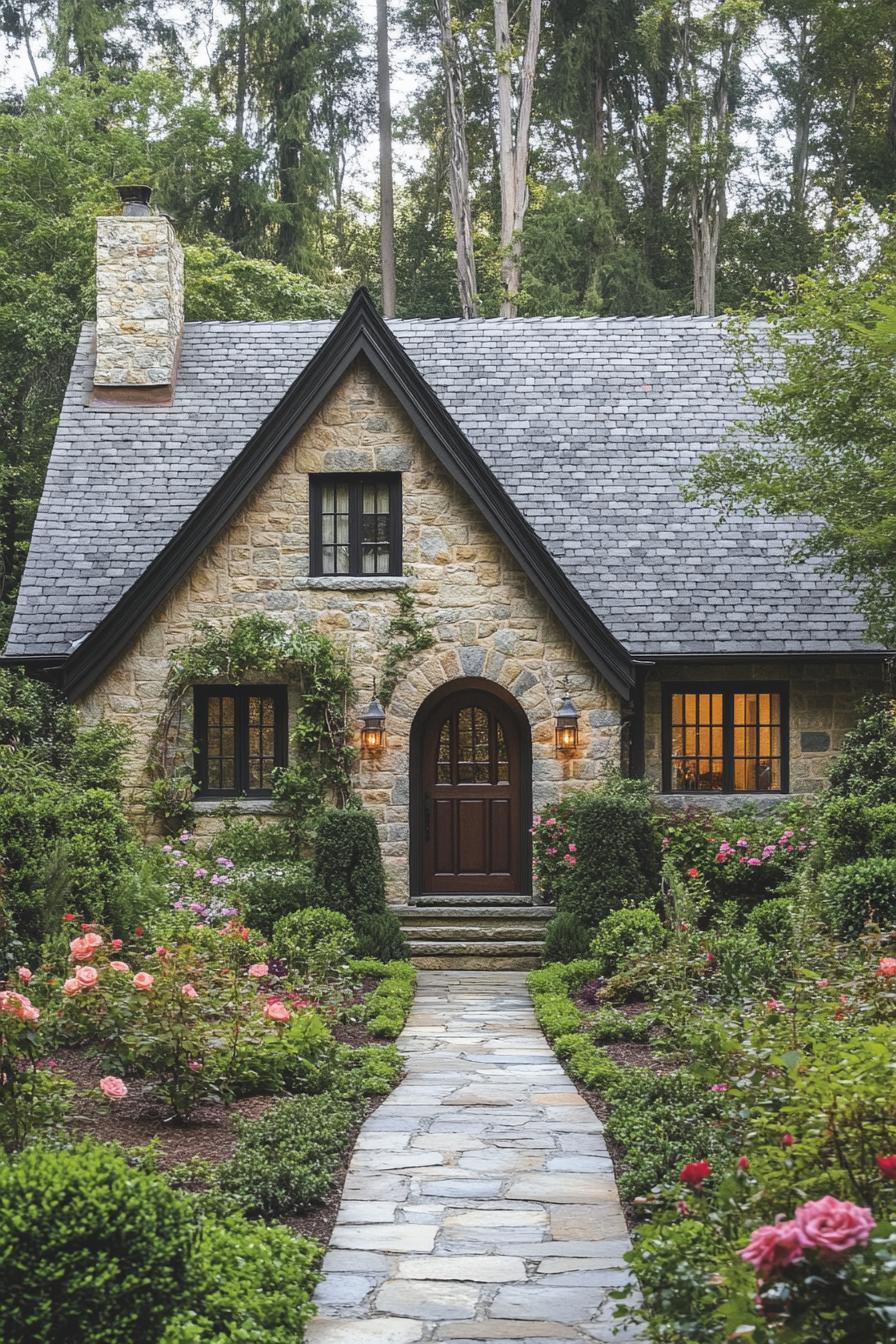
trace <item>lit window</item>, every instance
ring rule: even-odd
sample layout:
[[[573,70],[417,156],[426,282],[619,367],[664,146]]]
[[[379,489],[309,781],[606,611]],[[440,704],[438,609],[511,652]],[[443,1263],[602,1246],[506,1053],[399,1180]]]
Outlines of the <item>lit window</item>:
[[[664,714],[665,745],[664,754],[664,790],[677,793],[706,792],[729,793],[786,792],[787,743],[786,694],[784,688],[757,687],[665,687]]]

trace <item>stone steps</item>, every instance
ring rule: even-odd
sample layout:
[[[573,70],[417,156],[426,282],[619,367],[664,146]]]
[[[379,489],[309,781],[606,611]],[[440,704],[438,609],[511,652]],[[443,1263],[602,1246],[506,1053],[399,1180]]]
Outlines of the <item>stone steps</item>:
[[[553,908],[520,903],[519,899],[502,901],[490,895],[459,899],[453,896],[393,908],[409,941],[413,963],[420,969],[490,970],[528,970],[540,965],[546,927],[553,913]]]

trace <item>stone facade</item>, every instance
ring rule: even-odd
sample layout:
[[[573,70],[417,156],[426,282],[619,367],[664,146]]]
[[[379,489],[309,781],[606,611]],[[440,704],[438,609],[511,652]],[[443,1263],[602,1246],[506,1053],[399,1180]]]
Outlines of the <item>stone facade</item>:
[[[662,790],[662,688],[664,683],[783,682],[789,686],[789,793],[808,797],[822,788],[831,764],[841,747],[844,735],[854,723],[861,697],[882,687],[882,664],[833,659],[829,661],[766,661],[751,663],[664,664],[661,673],[654,671],[645,686],[645,773],[657,790]],[[666,800],[720,807],[736,806],[744,801],[744,795],[687,794],[666,796]],[[773,804],[777,795],[755,795],[751,799]]]
[[[99,386],[122,387],[161,387],[173,385],[184,316],[183,253],[171,223],[164,215],[112,216],[97,219],[97,350],[94,383]]]
[[[410,666],[389,705],[384,752],[359,759],[357,783],[362,799],[378,819],[392,901],[407,900],[409,837],[409,742],[416,711],[433,690],[456,678],[481,677],[511,692],[526,715],[532,734],[533,802],[536,810],[570,789],[595,781],[621,758],[621,703],[582,655],[477,510],[420,441],[405,414],[365,363],[352,369],[236,517],[150,619],[140,637],[82,702],[90,722],[103,715],[129,726],[134,736],[128,771],[134,815],[145,819],[145,760],[162,701],[162,686],[170,653],[190,639],[200,618],[225,623],[253,611],[273,612],[289,622],[310,621],[347,647],[356,674],[359,703],[363,705],[385,656],[385,629],[396,611],[395,589],[406,581],[416,594],[420,616],[434,620],[435,645]],[[395,471],[402,473],[404,578],[309,578],[309,473]],[[579,749],[570,759],[555,753],[553,716],[562,679],[567,675],[581,716]]]

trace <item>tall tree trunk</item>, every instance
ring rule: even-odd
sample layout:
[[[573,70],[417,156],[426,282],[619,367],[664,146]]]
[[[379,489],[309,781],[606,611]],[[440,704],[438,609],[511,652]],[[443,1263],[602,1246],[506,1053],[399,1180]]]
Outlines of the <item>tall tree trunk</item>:
[[[479,315],[478,287],[475,262],[469,180],[469,157],[466,127],[463,81],[457,44],[453,29],[450,0],[435,0],[440,29],[442,55],[446,87],[447,123],[449,146],[449,191],[456,243],[458,292],[462,317],[469,318]]]
[[[889,112],[888,119],[888,142],[892,151],[896,154],[896,36],[894,36],[892,44],[892,57]]]
[[[396,309],[396,291],[391,106],[388,24],[388,0],[377,0],[377,54],[379,121],[380,236],[381,279],[383,312],[385,317],[394,317]]]
[[[721,228],[721,213],[713,189],[696,185],[691,189],[689,206],[691,238],[692,244],[694,311],[698,316],[715,316],[715,296],[718,253]]]
[[[810,21],[804,17],[800,22],[795,47],[795,56],[797,65],[795,94],[793,102],[794,140],[792,155],[791,190],[791,207],[795,216],[802,218],[805,214],[807,201],[811,130],[813,110],[812,81],[809,65],[812,57],[810,34]]]
[[[541,0],[530,0],[528,33],[523,55],[517,116],[514,126],[512,83],[512,50],[507,0],[494,0],[499,132],[499,163],[501,194],[501,274],[503,291],[500,312],[501,317],[517,316],[522,264],[522,230],[528,203],[527,177],[530,128],[536,65],[540,40]]]
[[[240,0],[238,13],[236,89],[235,98],[235,130],[239,137],[244,137],[248,81],[247,68],[247,45],[248,41],[247,0]],[[234,173],[230,180],[228,190],[229,200],[227,216],[228,241],[236,247],[241,247],[246,223],[246,213],[243,206],[239,173]]]

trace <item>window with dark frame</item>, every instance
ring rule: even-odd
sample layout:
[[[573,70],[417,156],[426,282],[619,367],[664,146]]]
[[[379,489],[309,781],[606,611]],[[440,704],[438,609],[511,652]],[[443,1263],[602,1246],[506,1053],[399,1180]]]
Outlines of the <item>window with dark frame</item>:
[[[200,797],[255,796],[271,796],[274,768],[287,765],[287,695],[285,686],[202,686],[194,688],[194,735],[197,781]]]
[[[357,576],[402,575],[401,534],[401,476],[397,473],[371,475],[347,474],[311,477],[310,505],[311,573],[315,576]]]
[[[663,789],[670,793],[782,793],[788,791],[788,711],[787,688],[783,685],[694,685],[665,685],[663,695]]]

